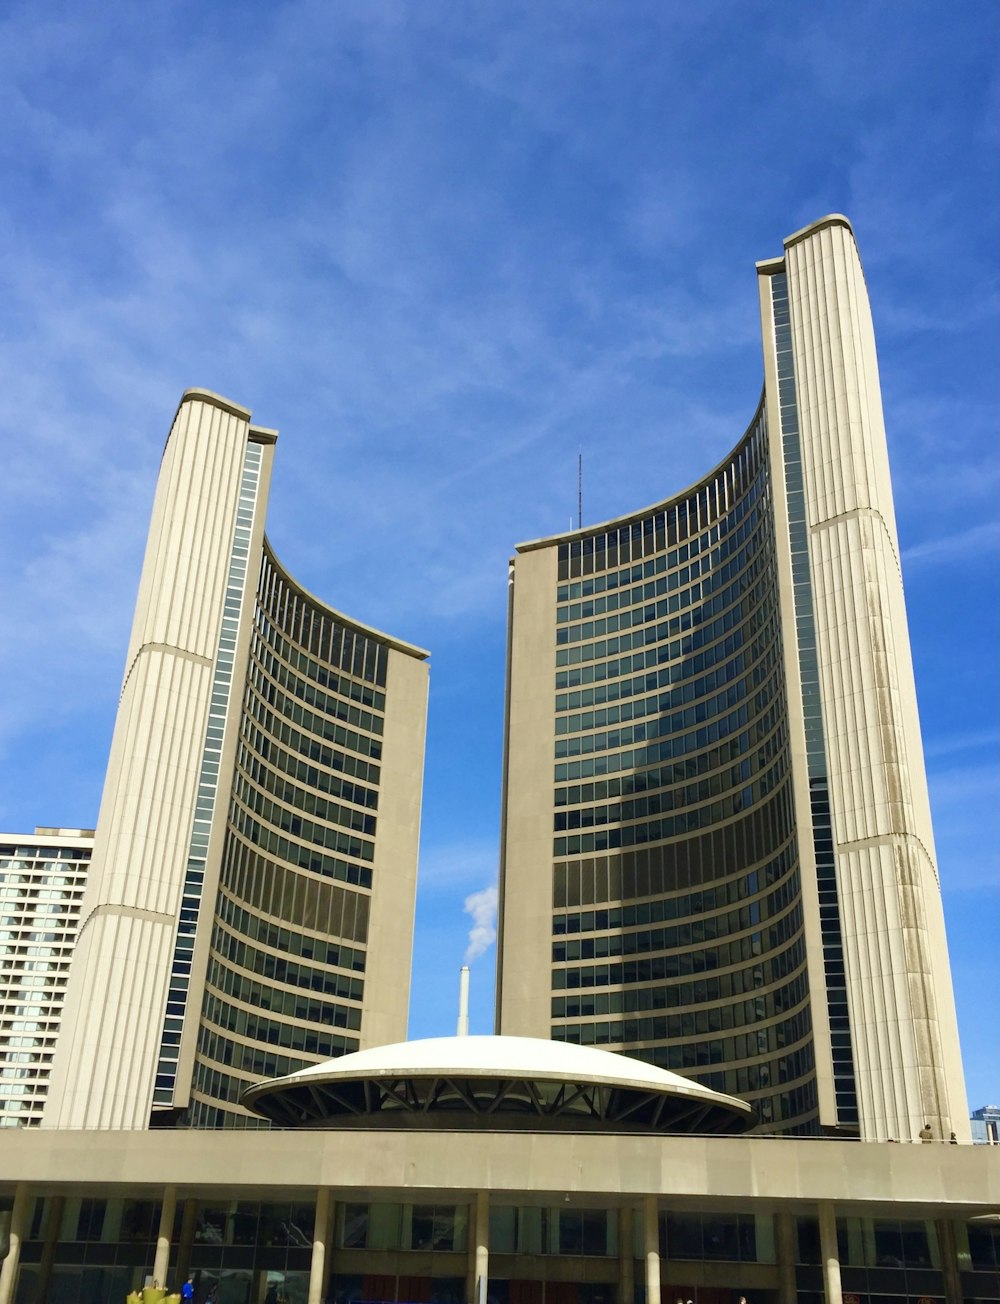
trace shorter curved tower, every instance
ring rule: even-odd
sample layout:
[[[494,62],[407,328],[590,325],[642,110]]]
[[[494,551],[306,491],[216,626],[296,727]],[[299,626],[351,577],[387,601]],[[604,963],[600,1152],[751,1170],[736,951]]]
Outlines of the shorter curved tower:
[[[189,389],[181,399],[161,467],[92,862],[43,1125],[67,1127],[140,1127],[178,1122],[215,1127],[254,1122],[237,1102],[245,1087],[265,1074],[286,1073],[336,1055],[404,1037],[406,1030],[427,691],[427,653],[344,616],[305,592],[278,563],[263,530],[276,433],[250,424],[250,412],[207,391]]]
[[[733,452],[694,486],[645,510],[602,524],[519,546],[511,567],[496,1030],[616,1048],[753,1103],[763,1130],[805,1132],[836,1128],[868,1138],[914,1138],[926,1121],[938,1136],[967,1134],[967,1114],[913,683],[871,318],[861,266],[848,220],[833,215],[788,238],[783,258],[759,264],[765,381],[760,406]]]

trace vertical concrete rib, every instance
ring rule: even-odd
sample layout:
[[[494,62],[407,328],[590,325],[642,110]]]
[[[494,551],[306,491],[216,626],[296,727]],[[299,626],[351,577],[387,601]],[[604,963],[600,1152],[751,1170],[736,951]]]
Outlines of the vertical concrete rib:
[[[844,910],[848,991],[864,1137],[913,1137],[927,1119],[941,1136],[963,1127],[967,1117],[911,664],[872,323],[861,265],[850,228],[844,219],[826,219],[785,242],[820,680],[826,735],[839,890]]]

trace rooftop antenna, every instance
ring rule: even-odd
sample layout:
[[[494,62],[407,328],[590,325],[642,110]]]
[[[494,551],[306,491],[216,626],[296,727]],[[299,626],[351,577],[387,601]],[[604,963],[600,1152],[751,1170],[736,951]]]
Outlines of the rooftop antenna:
[[[578,528],[582,528],[582,449],[578,454]]]
[[[470,971],[469,966],[463,965],[460,969],[459,1000],[459,1007],[456,1032],[456,1036],[468,1036],[469,1030],[469,987]]]

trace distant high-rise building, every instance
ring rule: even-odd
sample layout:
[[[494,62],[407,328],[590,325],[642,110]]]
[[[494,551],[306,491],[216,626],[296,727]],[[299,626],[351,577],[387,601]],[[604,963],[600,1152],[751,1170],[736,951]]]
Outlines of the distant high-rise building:
[[[194,1126],[227,1126],[248,1120],[237,1099],[248,1083],[355,1049],[403,1038],[406,1030],[427,691],[426,652],[344,617],[306,592],[280,565],[263,532],[276,433],[250,424],[250,411],[207,391],[189,390],[182,399],[164,451],[76,949],[44,1120],[44,1126],[125,1128],[183,1121]]]
[[[62,1014],[68,973],[78,930],[80,910],[93,847],[93,830],[37,827],[33,834],[0,834],[0,1127],[37,1126],[41,1121]]]
[[[497,1031],[608,1046],[682,1073],[754,1103],[764,1130],[806,1132],[837,1128],[870,1139],[912,1139],[927,1122],[935,1136],[970,1135],[915,695],[872,324],[864,278],[849,221],[833,215],[787,238],[783,257],[758,264],[764,356],[764,396],[733,452],[691,488],[619,519],[519,546],[511,566],[497,1008]]]
[[[1000,1106],[992,1105],[987,1105],[972,1112],[970,1122],[973,1141],[978,1144],[1000,1145]]]

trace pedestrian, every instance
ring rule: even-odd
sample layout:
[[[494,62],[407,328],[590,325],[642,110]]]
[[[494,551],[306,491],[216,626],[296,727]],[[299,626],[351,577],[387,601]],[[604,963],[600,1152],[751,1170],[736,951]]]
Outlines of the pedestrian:
[[[933,1138],[932,1130],[929,1122],[926,1122],[919,1133],[919,1138],[922,1143],[928,1143],[932,1142]]]
[[[950,1145],[957,1145],[958,1141],[956,1133],[953,1130],[950,1134]]]
[[[194,1284],[193,1277],[189,1276],[183,1285],[180,1293],[183,1304],[193,1304],[194,1298]]]

